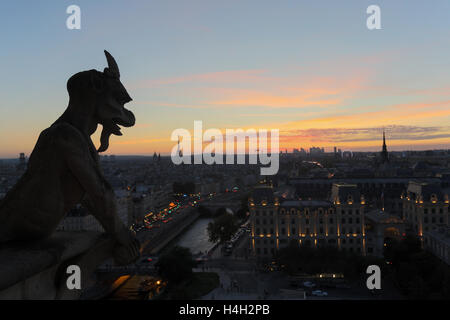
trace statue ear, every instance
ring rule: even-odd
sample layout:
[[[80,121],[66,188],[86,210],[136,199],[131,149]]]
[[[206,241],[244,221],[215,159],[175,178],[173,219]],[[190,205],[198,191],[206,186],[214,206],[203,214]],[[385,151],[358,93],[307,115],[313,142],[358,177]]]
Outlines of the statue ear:
[[[95,70],[91,74],[90,82],[91,86],[91,88],[95,91],[93,92],[99,93],[104,91],[104,87],[105,87],[103,74]]]

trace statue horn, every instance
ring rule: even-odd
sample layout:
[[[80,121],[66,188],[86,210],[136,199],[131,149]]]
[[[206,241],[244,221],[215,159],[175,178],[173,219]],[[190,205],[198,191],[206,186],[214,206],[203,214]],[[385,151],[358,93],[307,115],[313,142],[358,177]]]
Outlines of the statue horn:
[[[105,68],[105,72],[109,73],[112,76],[117,78],[118,79],[120,78],[120,74],[118,66],[115,60],[112,56],[108,51],[104,50],[105,55],[107,60],[108,66],[108,68]]]

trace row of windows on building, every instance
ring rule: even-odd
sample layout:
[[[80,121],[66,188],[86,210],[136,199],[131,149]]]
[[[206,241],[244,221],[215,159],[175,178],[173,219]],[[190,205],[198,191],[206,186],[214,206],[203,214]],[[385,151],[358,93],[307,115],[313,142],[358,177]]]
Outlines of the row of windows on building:
[[[293,209],[289,210],[282,209],[280,210],[280,214],[305,214],[305,215],[317,213],[320,215],[325,214],[323,213],[330,214],[334,214],[336,211],[331,208],[327,210],[319,209],[317,211],[306,209],[303,211]],[[360,214],[364,214],[362,209],[340,209],[342,210],[338,210],[338,214],[339,213],[342,215],[347,215],[345,214],[351,215],[356,214],[356,215]],[[276,211],[272,210],[255,210],[255,216],[272,216]]]
[[[356,183],[358,189],[373,190],[377,190],[381,188],[385,189],[386,188],[391,188],[403,190],[407,187],[408,183],[409,182],[401,182],[399,183]],[[333,183],[329,182],[319,183],[321,182],[318,182],[314,183],[298,183],[294,184],[300,189],[305,190],[312,188],[315,188],[331,190]]]
[[[361,220],[359,219],[361,218],[357,217],[353,220],[353,218],[351,217],[347,219],[345,218],[341,218],[341,220],[340,220],[342,224],[347,224],[345,223],[351,224],[355,223],[359,224]],[[255,224],[258,225],[263,224],[261,225],[266,225],[267,223],[272,224],[274,224],[274,220],[272,219],[271,218],[268,222],[266,219],[259,220],[261,219],[255,219]],[[333,224],[335,220],[331,217],[327,219],[329,224]],[[310,225],[310,219],[308,218],[304,218],[304,224],[308,225],[309,223]],[[286,223],[286,219],[281,219],[279,220],[281,225],[285,225]],[[319,217],[318,221],[319,225],[324,223],[324,219]],[[296,224],[296,219],[291,219],[291,223],[292,225]]]
[[[347,228],[343,227],[339,230],[341,234],[361,234],[361,229],[360,227],[352,228]],[[261,234],[266,235],[268,229],[264,228],[256,228],[255,233],[256,231],[256,235],[260,235]],[[330,227],[328,231],[327,235],[333,235],[337,234],[334,228]],[[303,232],[307,235],[311,235],[316,233],[312,232],[310,228],[304,228],[305,232]],[[288,235],[296,235],[296,227],[295,229],[294,227],[290,229],[290,234]],[[325,228],[321,227],[317,230],[320,235],[324,235],[324,229]],[[286,235],[286,229],[284,228],[280,228],[280,235]],[[274,230],[275,229],[271,228],[269,230],[269,234],[274,234]]]
[[[448,209],[447,210],[443,210],[445,209],[443,207],[435,208],[423,208],[423,213],[425,214],[429,214],[431,211],[431,214],[437,214],[435,213],[444,214],[444,212],[447,211],[447,213],[450,213],[450,206],[446,208]],[[420,207],[418,207],[412,204],[410,204],[409,209],[414,212],[420,212]]]
[[[444,219],[443,217],[439,217],[439,219],[436,219],[436,217],[432,217],[431,219],[428,219],[428,217],[424,217],[423,219],[423,223],[437,223],[439,221],[440,224],[444,223]],[[418,220],[417,216],[414,217],[415,222],[418,222]]]

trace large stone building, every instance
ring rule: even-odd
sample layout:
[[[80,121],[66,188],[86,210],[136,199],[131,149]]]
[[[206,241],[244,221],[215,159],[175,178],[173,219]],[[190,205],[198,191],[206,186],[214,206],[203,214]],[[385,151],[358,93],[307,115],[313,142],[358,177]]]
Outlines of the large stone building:
[[[249,200],[252,248],[258,257],[269,258],[279,249],[286,246],[293,241],[299,245],[320,247],[325,246],[334,246],[340,249],[365,255],[365,246],[364,213],[365,201],[358,191],[356,185],[342,184],[334,184],[332,190],[331,199],[318,201],[312,200],[286,200],[275,197],[271,187],[263,186],[255,188],[253,195]]]
[[[440,225],[444,225],[449,226],[449,189],[443,189],[439,184],[435,184],[422,181],[411,181],[408,186],[406,193],[402,195],[403,211],[403,217],[411,226],[413,232],[421,237],[425,231],[431,231],[435,229]]]

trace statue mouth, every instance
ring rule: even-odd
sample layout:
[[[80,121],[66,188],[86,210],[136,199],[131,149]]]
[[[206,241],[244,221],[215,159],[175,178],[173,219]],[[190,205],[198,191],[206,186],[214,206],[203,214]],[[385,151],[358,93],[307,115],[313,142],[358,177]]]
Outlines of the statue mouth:
[[[126,117],[115,117],[111,119],[105,123],[102,122],[103,128],[100,139],[101,144],[97,152],[103,152],[107,150],[109,146],[109,138],[111,134],[118,136],[122,136],[121,127],[119,126],[128,127],[132,127],[135,123],[135,119],[134,114],[130,111],[126,110]]]
[[[126,127],[130,127],[134,125],[135,121],[134,122],[134,117],[130,117],[129,119],[125,120],[122,118],[116,117],[114,118],[113,118],[109,121],[107,123],[103,124],[106,130],[111,134],[118,135],[116,136],[121,136],[123,135],[121,131],[121,126]]]

